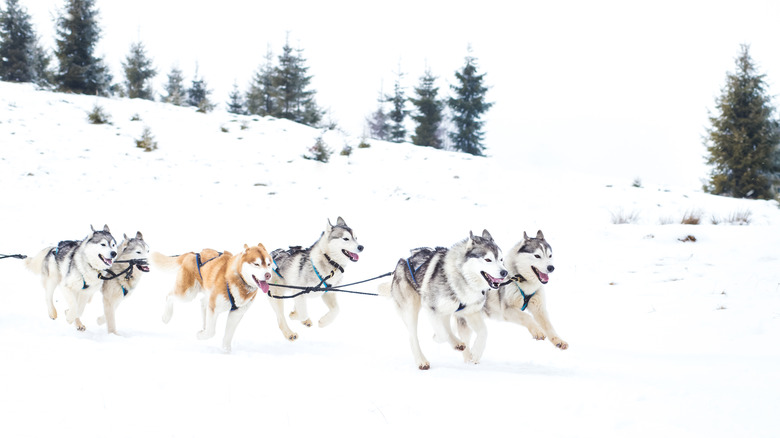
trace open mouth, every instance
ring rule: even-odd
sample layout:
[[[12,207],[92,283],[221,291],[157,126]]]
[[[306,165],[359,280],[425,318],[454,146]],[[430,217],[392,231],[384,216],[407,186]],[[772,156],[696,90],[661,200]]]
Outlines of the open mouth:
[[[354,253],[351,252],[344,249],[342,252],[345,255],[353,262],[357,262],[359,258],[358,254]]]
[[[532,268],[537,277],[542,284],[544,284],[548,283],[549,279],[549,278],[548,274],[541,271],[535,267],[532,266]]]
[[[112,266],[113,262],[113,259],[104,257],[103,256],[99,254],[99,256],[100,260],[108,266]]]
[[[268,293],[270,289],[268,284],[266,281],[262,281],[257,278],[257,277],[253,275],[252,277],[255,282],[258,286],[263,292],[264,294],[268,294]]]
[[[150,270],[150,269],[149,265],[140,263],[137,263],[137,268],[143,272],[149,272]]]
[[[503,278],[495,278],[493,277],[489,274],[484,271],[481,271],[481,274],[488,284],[492,289],[499,289],[501,282],[502,284]]]

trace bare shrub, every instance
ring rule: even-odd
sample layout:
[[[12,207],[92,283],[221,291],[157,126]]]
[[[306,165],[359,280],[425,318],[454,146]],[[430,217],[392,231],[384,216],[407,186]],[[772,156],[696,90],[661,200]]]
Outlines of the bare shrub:
[[[684,215],[681,221],[681,224],[690,225],[699,225],[701,222],[702,212],[699,210],[688,210]]]
[[[633,224],[638,222],[639,218],[639,214],[636,210],[629,213],[624,212],[623,209],[620,209],[616,212],[610,212],[612,219],[612,224]]]

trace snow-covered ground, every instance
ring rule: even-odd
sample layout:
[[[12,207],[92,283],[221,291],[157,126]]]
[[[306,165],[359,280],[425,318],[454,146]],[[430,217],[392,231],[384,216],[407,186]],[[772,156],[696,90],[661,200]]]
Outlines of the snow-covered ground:
[[[152,271],[119,309],[116,320],[121,336],[109,335],[94,322],[103,309],[98,295],[86,309],[86,333],[47,317],[40,283],[17,259],[0,259],[0,435],[10,437],[194,437],[230,434],[237,436],[388,436],[433,434],[568,437],[770,437],[780,435],[776,414],[780,391],[780,211],[776,202],[729,199],[674,186],[635,186],[630,179],[558,168],[554,162],[485,158],[370,140],[371,148],[358,149],[360,139],[300,126],[287,121],[215,113],[207,114],[154,102],[96,98],[36,91],[31,86],[0,83],[0,253],[32,254],[63,239],[82,239],[92,226],[108,224],[116,237],[141,231],[154,250],[174,255],[206,247],[234,251],[260,241],[269,249],[315,243],[328,220],[343,216],[365,248],[358,263],[347,267],[347,281],[357,281],[390,271],[410,248],[452,244],[486,227],[505,250],[527,233],[542,229],[555,250],[555,271],[547,288],[552,323],[571,348],[561,352],[548,342],[534,341],[524,328],[490,320],[487,350],[480,365],[464,364],[459,353],[433,341],[427,319],[422,316],[420,339],[433,368],[423,373],[414,367],[403,324],[388,300],[370,296],[340,295],[341,315],[325,329],[293,325],[300,338],[292,343],[284,339],[264,298],[255,303],[237,329],[232,354],[221,353],[222,319],[215,338],[200,342],[194,337],[200,323],[197,303],[178,306],[170,325],[161,323],[164,298],[173,280],[172,274]],[[327,165],[301,158],[320,135],[335,153]],[[148,153],[134,146],[144,128],[149,127],[160,149]],[[89,125],[87,115],[97,103],[111,116],[111,125]],[[752,221],[746,226],[725,223],[727,217],[748,212]],[[678,224],[688,212],[702,216],[701,226]],[[635,217],[633,224],[614,225],[612,216]],[[325,311],[321,301],[310,302],[314,319]],[[346,144],[354,147],[351,157],[338,155]],[[375,282],[360,289],[375,292]],[[636,175],[655,181],[660,175]]]

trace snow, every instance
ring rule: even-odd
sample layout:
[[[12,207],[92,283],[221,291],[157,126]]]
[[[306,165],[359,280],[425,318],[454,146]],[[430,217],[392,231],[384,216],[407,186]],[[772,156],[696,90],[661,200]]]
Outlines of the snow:
[[[292,343],[283,338],[265,298],[255,303],[237,329],[231,355],[220,351],[224,314],[215,339],[196,341],[200,315],[197,303],[177,306],[170,324],[161,323],[164,300],[174,276],[153,270],[117,312],[118,337],[94,323],[103,310],[99,296],[86,308],[84,333],[47,317],[40,282],[15,259],[0,260],[0,364],[0,436],[132,437],[259,436],[352,436],[536,434],[547,437],[779,436],[775,407],[780,403],[780,211],[776,202],[722,198],[675,186],[633,186],[633,179],[560,167],[540,153],[513,159],[484,158],[370,140],[371,148],[357,149],[360,139],[334,131],[323,132],[283,120],[196,111],[148,101],[99,98],[37,91],[27,85],[0,83],[0,180],[3,231],[0,252],[32,254],[63,239],[83,239],[90,227],[108,224],[116,237],[141,231],[153,250],[173,255],[206,247],[233,251],[260,241],[269,249],[314,243],[328,220],[343,216],[365,248],[358,263],[347,267],[347,283],[388,272],[413,247],[451,244],[486,227],[505,250],[527,233],[542,229],[555,251],[555,269],[548,287],[550,320],[571,348],[561,352],[547,341],[534,341],[523,327],[490,320],[487,349],[479,366],[464,363],[459,353],[433,341],[426,316],[421,317],[420,340],[432,368],[424,373],[414,367],[404,326],[388,299],[340,294],[341,313],[331,327],[310,329],[291,322],[300,339]],[[320,135],[335,153],[327,165],[301,158]],[[150,153],[134,147],[144,128],[149,127],[160,148]],[[98,104],[111,116],[111,125],[89,125],[86,115]],[[747,210],[752,218],[748,226],[709,222]],[[687,212],[701,213],[702,225],[678,225]],[[614,225],[612,215],[636,215],[634,224]],[[313,319],[325,313],[321,301],[309,302]],[[345,144],[354,147],[351,157],[338,155]],[[378,282],[353,288],[373,293]],[[637,177],[661,181],[664,175],[646,174]],[[65,310],[57,292],[56,308]]]

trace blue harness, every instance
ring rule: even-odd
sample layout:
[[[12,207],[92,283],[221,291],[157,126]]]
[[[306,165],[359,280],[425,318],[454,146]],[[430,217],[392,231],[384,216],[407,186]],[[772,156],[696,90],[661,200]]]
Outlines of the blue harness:
[[[521,307],[521,311],[525,311],[528,305],[530,300],[536,293],[535,291],[533,294],[527,295],[524,292],[520,287],[518,282],[514,281],[515,284],[524,299],[524,304],[522,308]]]

